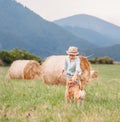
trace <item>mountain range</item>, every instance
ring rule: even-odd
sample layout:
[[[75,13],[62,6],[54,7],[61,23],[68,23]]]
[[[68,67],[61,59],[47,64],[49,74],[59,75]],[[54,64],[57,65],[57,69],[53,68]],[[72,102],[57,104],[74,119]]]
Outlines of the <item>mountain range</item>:
[[[86,49],[92,47],[97,47],[93,44],[92,44],[86,40],[79,38],[71,33],[67,31],[61,27],[57,25],[52,22],[47,21],[29,9],[18,3],[14,0],[0,0],[0,49],[3,50],[1,49],[9,50],[14,48],[25,49],[34,54],[38,55],[43,58],[48,56],[50,55],[61,54],[65,53],[66,49],[71,45],[78,46],[78,48],[84,48]]]
[[[86,50],[82,51],[85,52],[82,54],[88,54],[86,55],[90,56],[90,58],[98,57],[102,57],[106,56],[111,58],[116,61],[120,61],[120,52],[119,54],[120,50],[120,44],[118,44],[111,46],[107,47],[103,47],[91,49]]]
[[[87,40],[92,43],[102,47],[105,46],[111,46],[115,44],[120,44],[120,27],[113,24],[105,21],[99,18],[89,15],[83,14],[78,14],[80,15],[76,15],[61,19],[55,21],[53,21],[57,24],[63,27],[67,30],[71,32],[75,35],[79,37]]]
[[[91,58],[96,57],[101,57],[106,56],[110,57],[114,60],[120,61],[120,54],[119,56],[120,48],[120,27],[113,24],[105,21],[99,18],[90,15],[82,14],[78,14],[80,15],[76,15],[61,19],[53,21],[55,22],[53,23],[59,24],[57,25],[61,26],[68,31],[73,33],[75,35],[86,40],[87,40],[92,43],[98,46],[98,47],[93,49],[81,50],[81,53],[85,55],[92,55]]]
[[[50,22],[44,19],[40,16],[21,4],[16,2],[15,0],[0,0],[0,50],[10,50],[14,48],[23,49],[24,49],[43,58],[46,58],[47,56],[59,54],[65,54],[65,53],[69,46],[77,46],[81,54],[85,55],[89,55],[94,54],[93,57],[96,56],[109,56],[115,60],[119,61],[120,59],[119,55],[120,49],[120,34],[119,36],[120,31],[120,27],[114,25],[98,18],[88,15],[77,15],[70,17],[54,21],[55,22]]]

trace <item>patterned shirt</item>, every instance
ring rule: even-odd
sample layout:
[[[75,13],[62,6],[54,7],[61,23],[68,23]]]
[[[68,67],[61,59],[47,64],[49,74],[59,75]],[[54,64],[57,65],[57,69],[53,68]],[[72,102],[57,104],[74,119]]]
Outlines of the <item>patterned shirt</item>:
[[[67,74],[74,75],[75,71],[77,70],[79,74],[80,75],[81,75],[81,71],[82,71],[80,67],[80,61],[79,57],[76,56],[75,59],[74,59],[70,61],[70,59],[68,55],[65,60],[64,70],[68,71],[67,72]]]

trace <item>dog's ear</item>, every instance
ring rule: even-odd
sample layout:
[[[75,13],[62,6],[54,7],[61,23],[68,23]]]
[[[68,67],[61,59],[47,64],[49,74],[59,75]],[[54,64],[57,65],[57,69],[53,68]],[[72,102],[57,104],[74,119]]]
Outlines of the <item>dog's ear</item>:
[[[82,85],[80,88],[82,91],[84,89]]]
[[[79,84],[79,89],[82,90],[83,90],[83,88],[82,84]]]

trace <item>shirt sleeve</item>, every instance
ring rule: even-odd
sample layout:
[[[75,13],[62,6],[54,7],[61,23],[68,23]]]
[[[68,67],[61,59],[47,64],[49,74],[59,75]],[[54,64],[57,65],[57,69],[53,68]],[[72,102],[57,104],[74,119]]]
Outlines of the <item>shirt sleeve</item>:
[[[82,72],[80,65],[80,61],[79,57],[77,58],[76,59],[76,71],[80,72],[79,73],[80,76]]]

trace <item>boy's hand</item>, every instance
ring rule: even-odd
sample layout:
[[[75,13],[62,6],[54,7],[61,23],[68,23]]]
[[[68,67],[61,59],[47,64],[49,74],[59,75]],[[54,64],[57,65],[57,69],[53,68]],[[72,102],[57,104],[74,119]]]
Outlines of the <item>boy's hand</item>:
[[[75,74],[72,78],[72,81],[76,81],[77,80],[77,76]]]

